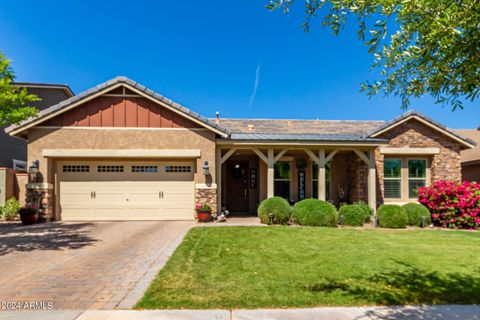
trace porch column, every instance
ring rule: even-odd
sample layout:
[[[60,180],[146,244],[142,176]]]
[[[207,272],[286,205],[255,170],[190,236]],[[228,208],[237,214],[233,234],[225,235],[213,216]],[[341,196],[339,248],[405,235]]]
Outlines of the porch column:
[[[370,149],[369,154],[369,159],[368,166],[369,164],[368,179],[368,204],[374,211],[376,215],[376,176],[375,155],[375,151]]]
[[[274,196],[274,162],[275,164],[274,155],[274,150],[271,148],[268,149],[267,174],[267,198],[270,198]]]
[[[326,184],[325,163],[326,165],[325,158],[325,150],[321,149],[318,154],[318,180],[317,178],[318,186],[318,199],[321,200],[325,201],[326,199]]]
[[[222,198],[222,170],[221,153],[221,149],[217,147],[216,152],[216,166],[215,164],[216,170],[216,174],[217,194],[217,212],[221,212]]]

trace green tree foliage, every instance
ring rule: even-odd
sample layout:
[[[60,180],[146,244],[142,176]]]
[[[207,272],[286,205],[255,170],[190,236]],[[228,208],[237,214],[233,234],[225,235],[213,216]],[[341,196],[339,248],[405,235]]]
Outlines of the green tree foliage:
[[[359,37],[368,47],[369,52],[375,57],[372,69],[380,68],[381,74],[379,81],[362,83],[362,89],[371,97],[381,92],[387,96],[392,95],[402,98],[402,108],[408,108],[411,98],[415,98],[428,94],[434,97],[439,104],[452,107],[453,110],[463,108],[462,100],[476,101],[480,95],[480,0],[304,0],[306,18],[304,24],[305,31],[309,31],[312,18],[320,16],[324,27],[329,27],[334,35],[338,35],[348,21],[353,20],[357,24]],[[294,0],[271,0],[266,7],[271,10],[281,9],[286,14],[294,5]]]
[[[0,126],[7,124],[16,124],[28,118],[37,114],[37,109],[28,105],[31,103],[40,99],[36,96],[28,93],[26,89],[13,86],[12,83],[15,77],[12,69],[10,66],[10,62],[0,50]]]

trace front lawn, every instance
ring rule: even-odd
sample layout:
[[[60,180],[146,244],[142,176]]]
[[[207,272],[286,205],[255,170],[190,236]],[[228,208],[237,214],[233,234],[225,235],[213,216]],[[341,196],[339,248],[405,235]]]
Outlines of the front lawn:
[[[480,303],[480,232],[425,230],[381,230],[293,227],[276,226],[272,227],[243,227],[195,228],[191,230],[165,266],[160,272],[136,308],[262,308],[307,307],[324,305],[335,306],[421,304],[467,304]]]

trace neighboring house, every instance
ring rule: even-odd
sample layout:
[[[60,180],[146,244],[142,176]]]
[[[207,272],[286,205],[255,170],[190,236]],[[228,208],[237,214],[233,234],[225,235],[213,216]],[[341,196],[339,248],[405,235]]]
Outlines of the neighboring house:
[[[26,172],[27,162],[27,144],[26,140],[10,136],[4,132],[5,127],[0,127],[0,146],[2,146],[0,156],[0,206],[4,205],[6,200],[12,197],[18,197],[22,204],[24,199],[23,188],[23,183],[26,177],[18,172]],[[29,93],[37,95],[41,100],[31,103],[31,105],[41,110],[73,96],[74,94],[67,85],[49,84],[38,83],[16,82],[13,86],[25,87]]]
[[[314,197],[330,200],[337,204],[346,201],[367,201],[373,208],[382,203],[403,203],[416,200],[416,189],[438,179],[461,180],[460,151],[475,148],[475,142],[414,111],[408,112],[390,122],[376,121],[356,121],[245,119],[208,119],[124,77],[118,77],[44,110],[37,117],[6,129],[10,135],[28,140],[28,162],[38,160],[43,180],[31,187],[46,194],[43,201],[51,218],[69,220],[194,219],[194,202],[210,203],[215,212],[219,204],[233,212],[254,214],[261,199],[278,195],[294,202],[304,198]]]
[[[480,182],[480,128],[475,130],[473,129],[455,130],[460,134],[464,135],[477,143],[477,146],[473,149],[468,149],[461,152],[462,174],[462,178],[463,180]]]
[[[29,93],[37,95],[41,100],[31,103],[30,105],[42,110],[59,102],[68,99],[74,95],[70,88],[66,85],[23,82],[16,82],[13,86],[25,87]],[[0,167],[19,169],[25,168],[25,163],[27,159],[27,144],[25,140],[10,136],[4,132],[5,127],[0,129],[0,145],[5,146],[0,154]]]

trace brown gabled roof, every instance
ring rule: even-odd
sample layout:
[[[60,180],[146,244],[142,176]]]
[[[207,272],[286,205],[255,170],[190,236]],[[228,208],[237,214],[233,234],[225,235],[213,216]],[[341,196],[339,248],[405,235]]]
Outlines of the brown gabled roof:
[[[311,120],[277,119],[220,119],[220,124],[228,128],[232,133],[243,134],[318,134],[341,135],[348,136],[348,135],[360,137],[364,136],[369,132],[379,127],[385,123],[384,121],[338,120]]]
[[[16,135],[46,120],[50,117],[54,116],[66,111],[80,103],[110,89],[120,85],[125,86],[137,91],[141,94],[150,98],[159,103],[162,103],[181,115],[189,117],[203,126],[216,131],[222,135],[228,136],[230,132],[223,126],[202,116],[195,112],[163,96],[134,81],[122,76],[118,76],[68,99],[60,102],[39,112],[37,116],[28,119],[17,125],[11,125],[4,130],[11,135]]]
[[[462,129],[460,130],[454,130],[458,133],[469,138],[471,140],[475,141],[477,145],[476,146],[475,148],[471,149],[463,150],[461,153],[461,161],[465,164],[480,161],[480,130],[476,129]]]

